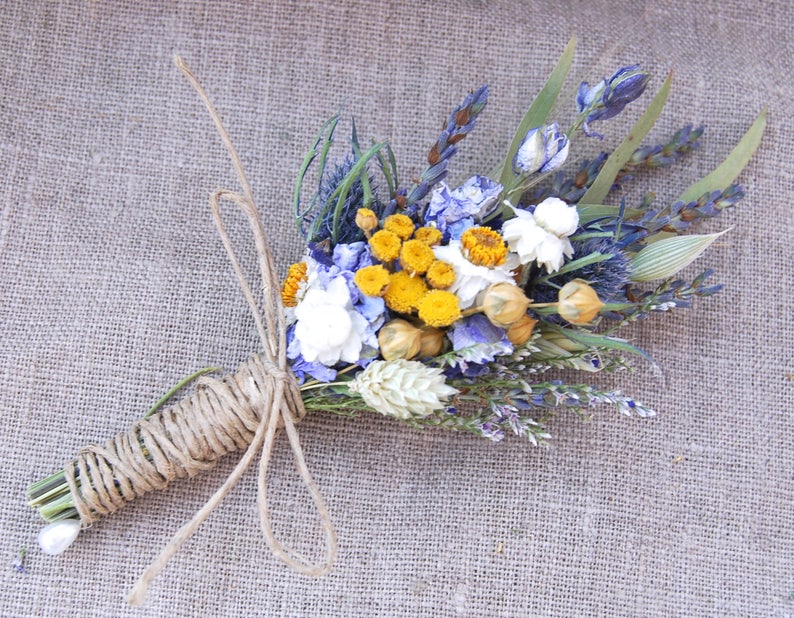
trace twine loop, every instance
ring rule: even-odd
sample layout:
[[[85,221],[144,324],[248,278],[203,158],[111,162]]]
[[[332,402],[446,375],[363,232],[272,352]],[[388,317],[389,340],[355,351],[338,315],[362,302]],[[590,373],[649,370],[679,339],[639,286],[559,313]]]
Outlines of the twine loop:
[[[199,380],[195,393],[167,410],[136,422],[130,431],[120,434],[103,446],[91,445],[82,449],[76,461],[66,467],[66,477],[83,524],[87,525],[121,507],[125,502],[154,489],[163,489],[173,478],[184,478],[213,467],[218,459],[228,452],[245,449],[244,455],[224,483],[190,521],[180,528],[156,560],[148,566],[127,597],[132,605],[143,604],[149,584],[235,485],[260,451],[257,504],[262,532],[272,552],[296,571],[311,576],[319,576],[329,573],[337,553],[336,537],[326,505],[307,467],[295,425],[306,413],[298,384],[288,366],[286,355],[286,326],[277,272],[261,219],[239,157],[214,107],[199,82],[179,56],[174,60],[202,98],[230,155],[242,187],[242,192],[220,189],[211,194],[210,205],[214,221],[253,316],[262,345],[262,351],[240,367],[236,373],[219,379],[203,378]],[[277,433],[283,429],[287,434],[297,470],[316,506],[326,543],[325,557],[317,562],[311,561],[277,539],[270,520],[267,493],[267,473]],[[261,310],[237,258],[221,215],[221,202],[230,202],[238,207],[248,220],[254,238],[262,284],[263,300]]]

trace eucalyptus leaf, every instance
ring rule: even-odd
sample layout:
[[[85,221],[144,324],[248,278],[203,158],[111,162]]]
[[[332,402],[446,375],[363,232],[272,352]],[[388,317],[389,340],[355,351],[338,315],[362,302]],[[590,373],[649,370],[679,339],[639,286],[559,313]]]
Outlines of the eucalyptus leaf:
[[[559,95],[572,63],[576,44],[576,37],[572,36],[557,64],[540,92],[535,98],[523,117],[513,138],[501,170],[499,183],[505,186],[512,184],[514,176],[512,169],[512,161],[528,131],[545,123],[548,116]]]
[[[591,204],[600,204],[604,202],[618,174],[655,123],[665,105],[671,86],[672,75],[671,71],[646,110],[617,148],[610,155],[593,183],[580,200],[580,203]]]
[[[688,265],[698,257],[718,238],[728,231],[727,230],[719,233],[702,235],[688,235],[665,238],[647,246],[637,253],[632,260],[632,269],[631,280],[643,282],[671,277]]]
[[[724,161],[710,174],[687,189],[678,199],[687,203],[696,200],[705,194],[717,190],[721,191],[728,187],[737,177],[747,164],[755,152],[762,138],[766,125],[766,110],[762,110],[746,133]]]

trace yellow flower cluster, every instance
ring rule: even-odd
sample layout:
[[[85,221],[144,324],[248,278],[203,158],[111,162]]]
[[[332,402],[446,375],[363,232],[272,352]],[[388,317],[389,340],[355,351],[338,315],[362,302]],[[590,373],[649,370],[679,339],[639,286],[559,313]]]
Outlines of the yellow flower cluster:
[[[411,218],[403,214],[396,214],[386,217],[380,229],[373,222],[372,213],[362,209],[357,213],[356,222],[368,235],[368,241],[372,254],[383,264],[363,268],[356,273],[354,281],[364,295],[381,296],[391,311],[406,315],[417,314],[426,325],[445,328],[461,317],[459,301],[453,293],[444,291],[455,282],[455,272],[452,265],[436,259],[432,247],[441,243],[442,234],[438,229],[430,227],[416,228]]]

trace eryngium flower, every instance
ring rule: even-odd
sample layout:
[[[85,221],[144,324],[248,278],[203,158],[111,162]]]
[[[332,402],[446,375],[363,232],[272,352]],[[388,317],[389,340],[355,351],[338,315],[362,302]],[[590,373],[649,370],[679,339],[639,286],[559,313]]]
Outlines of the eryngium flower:
[[[367,405],[385,415],[401,419],[408,419],[413,416],[424,417],[446,406],[445,401],[459,391],[445,383],[445,378],[440,368],[429,367],[420,362],[400,359],[389,361],[374,361],[352,381],[347,384],[351,393],[359,393]]]
[[[562,166],[568,155],[570,143],[566,135],[557,123],[551,124],[530,129],[519,147],[513,160],[513,170],[518,174],[532,174],[538,172],[543,173],[552,171]]]

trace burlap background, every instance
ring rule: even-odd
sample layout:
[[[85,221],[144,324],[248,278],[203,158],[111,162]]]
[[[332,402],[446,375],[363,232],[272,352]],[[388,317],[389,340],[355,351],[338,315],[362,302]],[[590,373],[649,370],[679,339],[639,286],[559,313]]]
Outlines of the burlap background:
[[[794,12],[789,1],[727,2],[540,1],[187,3],[5,2],[0,33],[0,430],[2,437],[0,613],[4,616],[794,616],[792,324],[792,92]],[[231,370],[257,348],[258,339],[207,211],[208,192],[234,182],[230,165],[201,103],[172,63],[172,53],[182,53],[206,84],[243,156],[282,268],[301,255],[301,241],[290,220],[291,187],[299,163],[321,121],[344,103],[365,139],[390,137],[406,177],[421,170],[422,156],[449,110],[470,89],[486,81],[492,88],[491,104],[453,167],[455,179],[490,168],[572,32],[581,38],[572,81],[597,77],[634,60],[655,70],[654,91],[669,67],[677,70],[669,107],[653,135],[662,139],[688,121],[708,125],[701,153],[681,167],[639,181],[667,198],[718,163],[764,105],[771,124],[761,149],[742,177],[750,195],[740,208],[705,229],[734,229],[705,259],[727,285],[724,293],[689,310],[641,323],[629,334],[667,370],[661,378],[644,365],[614,382],[658,408],[656,420],[632,420],[601,409],[589,424],[564,414],[553,424],[554,446],[544,451],[514,439],[498,444],[442,432],[417,433],[370,414],[357,419],[311,416],[300,427],[307,458],[332,512],[342,550],[334,573],[317,581],[297,575],[269,555],[255,519],[254,475],[250,474],[155,582],[144,610],[128,609],[123,596],[145,565],[215,489],[234,463],[140,501],[85,533],[61,558],[46,557],[34,544],[40,521],[25,505],[26,484],[58,468],[86,442],[103,441],[126,427],[175,381],[196,368],[216,363]],[[321,539],[283,442],[273,465],[271,500],[279,532],[310,552]],[[253,267],[252,244],[240,216],[230,224],[244,259]],[[611,146],[640,109],[608,125]],[[30,550],[24,575],[10,566],[20,546]]]

